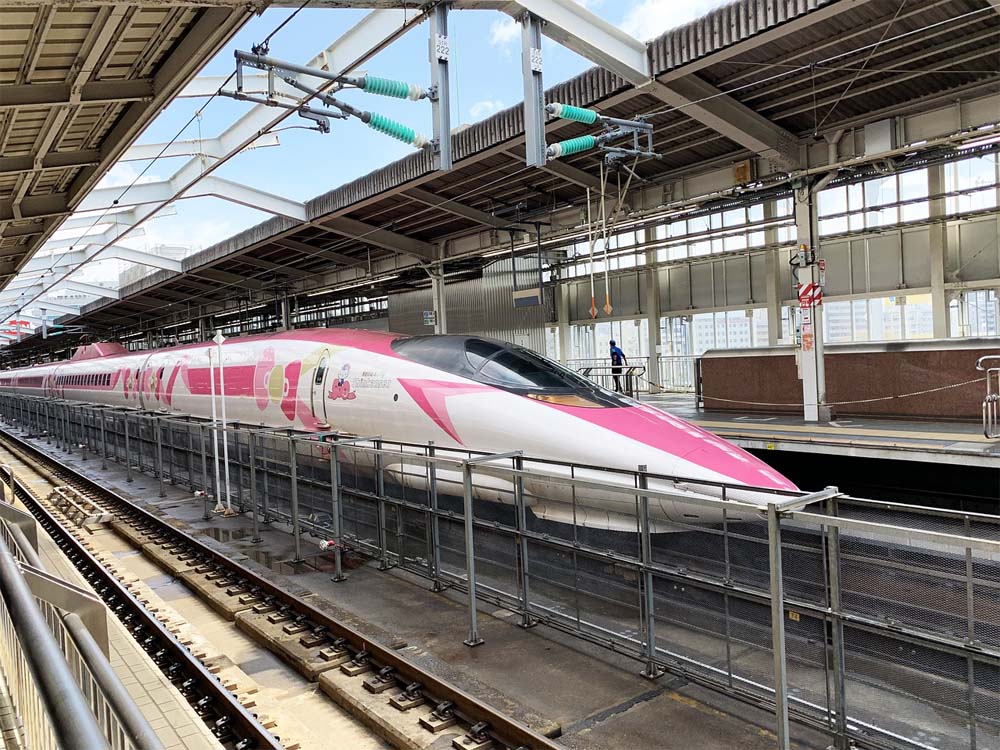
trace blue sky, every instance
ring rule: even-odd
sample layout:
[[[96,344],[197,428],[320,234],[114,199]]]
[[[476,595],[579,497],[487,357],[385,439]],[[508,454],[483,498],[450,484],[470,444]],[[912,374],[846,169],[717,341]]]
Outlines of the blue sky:
[[[219,176],[303,201],[365,174],[411,152],[411,147],[374,132],[357,120],[333,121],[333,131],[326,135],[299,127],[308,123],[292,115],[279,126],[280,146],[240,153],[216,172]],[[455,11],[450,15],[453,126],[478,121],[521,100],[519,28],[508,16],[492,11]],[[145,235],[122,243],[144,250],[160,244],[186,246],[192,253],[268,218],[268,214],[211,197],[178,201],[176,215],[148,222]],[[641,39],[651,38],[724,4],[724,0],[577,0],[580,4]],[[215,137],[253,105],[218,97],[208,104],[198,99],[176,100],[161,113],[137,142],[148,143]],[[270,40],[271,56],[303,64],[360,19],[364,11],[305,9]],[[423,84],[429,83],[426,23],[414,29],[363,66],[373,74]],[[291,10],[269,10],[253,20],[202,70],[204,75],[227,75],[234,70],[233,49],[249,49],[291,14]],[[388,115],[430,135],[430,103],[402,101],[352,91],[341,94],[354,105]],[[543,51],[547,87],[587,69],[591,63],[546,38]],[[116,165],[105,179],[103,185],[127,185],[147,166],[142,181],[166,179],[184,164],[183,158]],[[117,263],[96,264],[79,277],[100,280],[117,272]],[[201,117],[178,135],[179,130],[200,107]]]

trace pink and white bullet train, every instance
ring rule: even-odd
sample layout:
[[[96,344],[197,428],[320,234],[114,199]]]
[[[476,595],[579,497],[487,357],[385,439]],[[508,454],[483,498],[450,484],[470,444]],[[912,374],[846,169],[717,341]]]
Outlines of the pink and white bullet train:
[[[470,335],[407,336],[351,329],[302,329],[294,331],[229,339],[223,346],[226,411],[228,420],[310,431],[335,431],[408,443],[434,442],[443,456],[449,448],[501,453],[521,449],[526,457],[630,471],[644,464],[651,473],[690,478],[690,482],[651,480],[650,488],[670,491],[676,499],[651,499],[650,512],[655,532],[676,531],[676,525],[721,523],[721,511],[683,498],[713,496],[717,491],[698,480],[791,491],[795,485],[747,452],[685,421],[602,388],[562,366],[521,347]],[[68,361],[0,372],[0,391],[210,417],[214,370],[218,392],[218,346],[206,343],[128,354],[118,343],[85,345]],[[634,497],[597,488],[571,490],[566,484],[525,480],[525,500],[537,518],[611,530],[636,530]],[[481,499],[510,502],[510,481],[478,466],[476,494]],[[424,482],[422,465],[403,460],[385,468],[410,486]],[[730,499],[764,505],[771,495],[750,489],[727,493]],[[613,473],[576,469],[574,477],[615,483]],[[437,470],[438,481],[460,483],[460,471]],[[569,470],[544,466],[548,474]],[[526,471],[543,469],[526,461]],[[729,520],[739,520],[740,512],[729,512]]]

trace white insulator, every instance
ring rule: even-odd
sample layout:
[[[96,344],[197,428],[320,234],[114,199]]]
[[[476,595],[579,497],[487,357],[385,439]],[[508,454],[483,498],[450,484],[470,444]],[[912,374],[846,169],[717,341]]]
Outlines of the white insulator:
[[[427,137],[420,133],[415,133],[413,140],[413,145],[418,148],[423,148],[427,147],[431,144],[431,140],[427,138]]]
[[[426,97],[426,91],[422,86],[415,84],[409,84],[409,88],[408,99],[416,101]]]
[[[546,152],[546,156],[550,159],[559,159],[562,155],[562,148],[560,143],[556,143],[548,146]]]

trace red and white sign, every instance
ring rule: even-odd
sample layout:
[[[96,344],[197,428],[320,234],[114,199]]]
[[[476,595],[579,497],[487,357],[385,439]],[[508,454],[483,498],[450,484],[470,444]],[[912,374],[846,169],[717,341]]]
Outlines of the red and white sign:
[[[810,282],[798,286],[798,296],[801,308],[806,308],[821,305],[823,293],[821,284]]]

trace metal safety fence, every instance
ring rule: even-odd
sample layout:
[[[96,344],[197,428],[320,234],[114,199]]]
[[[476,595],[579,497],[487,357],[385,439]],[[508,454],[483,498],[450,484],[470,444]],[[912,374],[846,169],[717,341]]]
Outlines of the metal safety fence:
[[[566,366],[609,390],[619,390],[630,396],[659,393],[694,393],[696,388],[698,357],[693,355],[664,355],[647,357],[631,357],[628,365],[613,369],[608,358],[574,359],[566,361]],[[618,374],[618,383],[614,380]]]
[[[946,749],[1000,747],[1000,518],[853,498],[832,490],[811,494],[761,490],[749,497],[743,487],[654,474],[557,463],[515,454],[494,455],[355,436],[303,433],[233,423],[224,429],[191,418],[4,395],[0,405],[3,418],[62,448],[121,463],[204,493],[205,516],[221,499],[251,518],[253,542],[264,524],[282,524],[293,534],[292,562],[329,554],[335,579],[344,576],[343,553],[361,551],[385,568],[399,567],[429,579],[433,588],[460,591],[468,601],[468,644],[480,643],[476,604],[489,603],[516,613],[525,627],[541,623],[636,659],[649,677],[669,672],[774,711],[780,747],[789,747],[788,720],[828,732],[836,748],[863,747]],[[214,469],[214,432],[228,443],[230,487]]]
[[[163,745],[110,664],[106,609],[96,596],[48,574],[36,550],[38,530],[31,515],[6,504],[8,496],[13,499],[13,475],[9,468],[0,466],[0,574],[3,580],[0,597],[0,678],[10,702],[8,715],[12,726],[3,726],[7,748],[70,750],[163,750]]]

